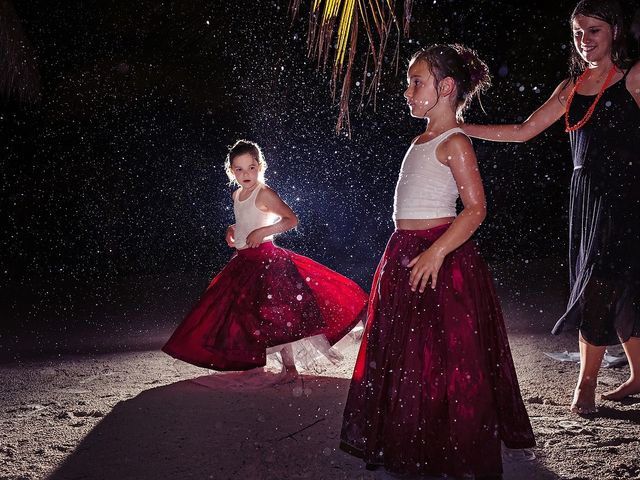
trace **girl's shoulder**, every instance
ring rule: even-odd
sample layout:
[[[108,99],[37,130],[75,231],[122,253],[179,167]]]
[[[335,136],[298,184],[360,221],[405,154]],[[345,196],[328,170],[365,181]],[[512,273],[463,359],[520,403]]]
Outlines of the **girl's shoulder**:
[[[468,158],[471,154],[475,155],[475,154],[471,140],[464,132],[453,132],[444,139],[438,146],[436,150],[436,158],[445,165],[448,165],[451,159]]]
[[[259,188],[259,190],[257,194],[257,198],[261,200],[266,199],[280,198],[277,192],[267,185],[263,183],[260,183]]]
[[[268,195],[275,192],[273,189],[266,184],[262,182],[259,182],[258,189],[259,189],[258,194],[266,194]]]
[[[470,137],[463,131],[458,131],[450,133],[446,138],[445,137],[442,141],[439,146],[441,146],[445,149],[449,149],[464,148],[472,147],[472,143]]]

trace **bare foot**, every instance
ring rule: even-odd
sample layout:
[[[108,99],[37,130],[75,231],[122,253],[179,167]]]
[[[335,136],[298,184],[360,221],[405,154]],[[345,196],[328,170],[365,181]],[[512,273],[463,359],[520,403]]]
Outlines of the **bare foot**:
[[[300,373],[294,368],[284,368],[281,372],[276,384],[281,385],[291,383],[296,381]]]
[[[585,415],[592,414],[597,412],[597,408],[595,404],[595,385],[578,385],[575,390],[572,403],[570,409],[571,412],[579,415]]]
[[[602,399],[603,398],[607,400],[618,401],[623,399],[631,395],[640,394],[640,379],[635,379],[629,379],[618,387],[617,388],[602,395]]]

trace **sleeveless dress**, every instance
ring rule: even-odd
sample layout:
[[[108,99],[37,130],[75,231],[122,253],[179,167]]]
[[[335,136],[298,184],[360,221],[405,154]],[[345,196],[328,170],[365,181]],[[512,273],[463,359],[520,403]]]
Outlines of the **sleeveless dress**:
[[[271,241],[266,241],[256,248],[244,248],[237,250],[229,262],[211,282],[199,300],[162,349],[167,354],[194,365],[221,371],[249,369],[266,365],[267,354],[279,350],[278,346],[293,343],[295,360],[304,365],[313,365],[313,355],[323,354],[333,361],[341,357],[340,353],[327,350],[350,331],[366,314],[367,295],[355,282],[308,258],[277,246]],[[234,194],[234,212],[238,214],[250,207],[257,209],[255,205],[256,191],[246,201],[252,205],[238,205],[238,196]],[[236,217],[236,233],[244,231],[248,234],[253,229],[242,224],[242,218]],[[245,239],[238,239],[241,246]]]
[[[450,226],[446,224],[426,230],[397,230],[391,235],[374,277],[370,296],[368,319],[355,367],[345,408],[341,434],[341,448],[370,464],[381,466],[391,472],[414,475],[499,475],[502,471],[501,442],[512,448],[529,448],[536,444],[519,388],[500,307],[489,272],[473,241],[469,240],[446,256],[439,272],[436,290],[426,287],[423,293],[410,290],[408,262],[431,246]],[[412,145],[407,157],[412,150],[423,145]]]
[[[568,324],[578,327],[582,335],[590,344],[602,346],[627,341],[631,336],[640,337],[640,109],[626,87],[626,72],[624,77],[605,90],[592,116],[584,126],[570,133],[574,170],[571,181],[569,235],[570,295],[566,312],[558,321],[551,333],[558,334]],[[572,125],[581,120],[596,97],[576,94],[570,107],[569,120]]]

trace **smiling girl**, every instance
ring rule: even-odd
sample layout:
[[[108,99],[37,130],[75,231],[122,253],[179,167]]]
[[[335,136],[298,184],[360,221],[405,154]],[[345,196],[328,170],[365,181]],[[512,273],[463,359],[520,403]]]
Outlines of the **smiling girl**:
[[[574,169],[571,184],[570,217],[570,295],[566,312],[555,325],[552,333],[560,333],[568,323],[579,328],[580,371],[570,408],[574,413],[587,414],[596,412],[595,395],[598,373],[606,346],[622,342],[630,367],[630,376],[628,380],[602,397],[609,400],[619,400],[640,392],[640,220],[640,64],[629,61],[626,56],[625,33],[620,5],[614,0],[583,0],[575,7],[570,20],[574,46],[570,65],[571,77],[560,84],[545,103],[520,125],[464,125],[464,130],[468,135],[494,141],[521,142],[532,139],[562,117],[570,139]]]
[[[281,352],[286,377],[297,375],[295,351],[308,356],[310,345],[334,361],[337,354],[328,348],[350,331],[365,313],[367,296],[354,282],[307,258],[273,244],[273,235],[292,229],[298,224],[296,215],[277,193],[263,183],[266,163],[258,144],[240,139],[229,151],[225,165],[229,179],[240,187],[232,195],[236,223],[227,229],[226,242],[237,251],[230,261],[212,281],[196,305],[173,334],[162,350],[169,355],[195,365],[217,370],[245,370],[265,365],[267,353]],[[303,344],[305,348],[294,348]]]

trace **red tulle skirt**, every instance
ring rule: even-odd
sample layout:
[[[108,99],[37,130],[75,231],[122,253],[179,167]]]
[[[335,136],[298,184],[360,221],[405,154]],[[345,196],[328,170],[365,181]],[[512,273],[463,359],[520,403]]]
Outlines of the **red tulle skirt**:
[[[225,267],[212,281],[199,301],[173,334],[162,350],[171,356],[195,365],[217,370],[245,370],[266,365],[266,349],[308,337],[322,335],[332,345],[349,332],[365,316],[367,299],[365,292],[354,282],[310,259],[276,246],[271,242],[265,242],[258,247],[239,250]]]
[[[473,242],[469,241],[447,256],[439,272],[436,290],[426,287],[424,294],[410,290],[408,263],[432,244],[449,226],[443,225],[432,229],[416,231],[398,230],[391,236],[374,278],[370,299],[368,320],[356,364],[345,409],[341,437],[343,449],[364,459],[367,463],[384,466],[390,472],[431,475],[494,475],[502,472],[501,441],[511,448],[527,448],[535,445],[532,429],[521,397],[500,308],[489,273]]]

